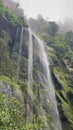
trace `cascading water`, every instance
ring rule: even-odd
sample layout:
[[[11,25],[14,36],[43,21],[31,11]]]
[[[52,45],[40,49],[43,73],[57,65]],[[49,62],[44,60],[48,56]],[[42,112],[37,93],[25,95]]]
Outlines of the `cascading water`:
[[[19,49],[19,53],[18,62],[17,75],[17,81],[18,83],[19,76],[20,64],[21,59],[22,47],[23,36],[23,32],[24,28],[22,26],[21,33],[20,42]]]
[[[43,128],[43,130],[62,130],[60,121],[59,116],[58,110],[57,108],[57,104],[55,96],[54,88],[51,77],[49,64],[51,63],[49,62],[44,48],[44,44],[36,35],[32,34],[30,30],[29,31],[29,40],[30,44],[29,47],[29,51],[28,68],[28,84],[29,82],[28,88],[30,88],[32,92],[32,94],[30,94],[30,97],[34,98],[32,97],[38,98],[40,105],[40,111],[37,106],[36,109],[37,109],[37,113],[38,113],[43,116],[46,116],[46,114],[50,115],[50,120],[48,121],[44,120],[45,126],[47,128]],[[37,87],[36,91],[36,95],[35,94],[35,92],[33,90],[33,83],[34,67],[38,73],[37,79],[36,79],[38,84],[40,84],[40,87]],[[38,92],[39,94],[39,99],[38,96]],[[34,101],[34,99],[31,100]],[[33,104],[33,102],[30,103]],[[32,96],[34,95],[36,96]],[[33,106],[32,107],[33,109]]]
[[[30,45],[29,43],[29,49],[28,54],[29,52],[28,56],[29,54],[28,58],[29,56],[28,63],[28,82],[31,89],[32,89],[33,85],[32,83],[33,81],[33,50],[32,37],[32,33],[30,27],[29,29],[29,41]]]
[[[42,70],[43,77],[42,81],[44,84],[45,85],[44,88],[46,96],[45,98],[46,102],[46,104],[49,103],[49,108],[48,106],[49,113],[51,116],[52,120],[54,124],[54,125],[53,127],[51,123],[49,128],[51,129],[49,130],[53,129],[54,130],[61,130],[62,129],[61,126],[58,112],[56,100],[55,95],[54,88],[51,77],[50,70],[49,64],[50,66],[50,64],[47,58],[47,56],[44,48],[44,44],[40,39],[35,36],[35,37],[37,40],[38,45],[39,49],[39,56],[40,62],[42,66],[43,69]],[[41,99],[40,101],[42,101]]]
[[[28,56],[28,82],[27,95],[27,103],[28,101],[27,108],[27,121],[29,121],[29,117],[31,116],[31,121],[33,121],[33,50],[32,37],[32,33],[30,28],[28,29],[29,35],[29,41],[30,45],[29,43]],[[30,114],[30,108],[32,112]]]
[[[15,52],[13,47],[12,58],[10,66],[10,76],[12,79],[12,74],[13,66],[14,58],[14,54]],[[15,41],[14,42],[16,46],[17,41],[16,43],[18,36],[18,26],[17,28],[15,37]]]

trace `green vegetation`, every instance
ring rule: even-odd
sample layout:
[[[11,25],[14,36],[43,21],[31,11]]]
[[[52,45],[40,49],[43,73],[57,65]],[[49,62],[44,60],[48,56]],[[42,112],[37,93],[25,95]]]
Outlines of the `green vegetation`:
[[[4,94],[0,93],[0,129],[2,130],[6,130],[10,129],[11,130],[13,129],[18,130],[16,129],[20,130],[20,128],[24,129],[24,119],[22,117],[24,111],[22,110],[24,110],[23,107],[24,109],[23,105],[20,105],[20,102],[17,100],[19,99],[17,99],[13,97],[12,97],[8,99],[7,98]]]
[[[25,23],[24,17],[16,16],[16,14],[12,13],[9,9],[5,9],[4,14],[4,16],[7,20],[8,21],[13,25],[15,25],[19,24],[25,27],[26,25],[26,21]]]
[[[35,112],[33,120],[31,122],[31,118],[29,118],[30,121],[28,122],[26,118],[26,112],[27,114],[26,106],[27,104],[25,103],[28,85],[27,76],[28,69],[27,71],[28,63],[28,57],[27,50],[28,44],[27,42],[25,43],[23,42],[22,50],[22,54],[20,60],[21,61],[18,61],[19,57],[19,53],[20,41],[21,30],[19,30],[19,40],[17,39],[13,39],[13,32],[10,33],[10,29],[9,26],[13,27],[13,28],[17,26],[23,26],[25,27],[27,25],[24,17],[20,16],[17,16],[15,12],[14,14],[10,9],[5,7],[2,2],[1,0],[0,1],[0,13],[1,17],[3,17],[8,24],[9,22],[9,25],[7,29],[6,28],[2,29],[1,24],[0,27],[1,27],[0,34],[0,130],[35,130],[42,130],[42,129],[44,126],[44,122],[42,118],[42,116],[38,115]],[[16,38],[16,34],[14,34],[15,36]],[[19,62],[19,67],[18,65]],[[25,38],[24,39],[25,41]]]
[[[62,35],[60,34],[61,35],[49,36],[43,36],[44,41],[45,39],[46,45],[46,49],[47,55],[51,57],[53,64],[52,71],[52,75],[54,83],[56,90],[56,94],[59,106],[58,104],[58,107],[60,112],[60,116],[63,124],[63,129],[66,130],[72,130],[73,128],[73,102],[72,98],[73,94],[73,68],[72,70],[73,66],[73,47],[72,49],[73,45],[73,32],[67,32],[67,33]],[[52,49],[47,49],[50,47]]]
[[[24,118],[24,113],[25,115],[24,109],[24,105],[22,105],[20,101],[16,98],[14,97],[8,98],[5,96],[6,95],[0,92],[0,129],[3,130],[14,130],[12,129],[17,130],[21,130],[19,129],[24,130],[29,130],[27,129],[33,130],[35,130],[33,129],[38,130],[36,129],[42,130],[43,126],[43,121],[41,116],[37,118],[37,116],[34,116],[33,123],[31,122],[32,123],[26,122],[26,120]]]
[[[7,77],[3,76],[0,76],[0,129],[3,130],[14,130],[12,129],[18,130],[23,129],[21,130],[26,130],[30,129],[31,130],[35,130],[33,129],[38,130],[38,129],[41,130],[45,127],[44,124],[44,120],[42,119],[46,118],[39,115],[37,117],[37,114],[34,114],[34,118],[32,120],[30,116],[28,121],[27,119],[26,116],[27,111],[25,110],[26,108],[26,104],[22,103],[24,102],[20,100],[23,98],[25,98],[27,85],[27,82],[17,84]],[[11,91],[10,89],[9,92],[9,94],[7,94],[6,93],[4,89],[3,90],[3,92],[1,92],[1,88],[2,88],[4,87],[2,86],[8,87],[8,89],[9,89],[8,85],[9,86],[11,87]],[[21,97],[17,96],[16,97],[15,91],[16,93],[18,89],[18,92],[20,96]],[[47,117],[49,121],[49,119],[51,117]],[[11,92],[12,94],[11,96],[10,94]],[[8,90],[7,92],[8,93]]]
[[[34,59],[34,73],[33,75],[34,79],[33,83],[34,91],[34,104],[33,102],[34,108],[34,117],[32,122],[30,118],[30,122],[26,122],[26,107],[27,103],[26,99],[28,86],[28,79],[27,75],[28,69],[28,34],[25,33],[23,40],[24,41],[22,47],[22,53],[20,57],[19,58],[20,37],[17,37],[17,39],[13,39],[9,29],[10,28],[4,29],[1,28],[0,33],[0,130],[41,130],[45,127],[44,122],[46,119],[48,123],[51,119],[51,118],[45,110],[46,116],[42,117],[37,112],[37,106],[39,109],[39,87],[43,88],[42,87],[46,84],[41,85],[41,83],[38,83],[38,77],[42,76],[42,74],[41,65],[39,68],[40,68],[40,72],[35,69],[37,67],[38,67],[38,63],[36,64]],[[36,19],[38,20],[30,19],[30,23],[32,24],[33,29],[36,33],[40,34],[40,38],[42,36],[43,40],[46,42],[45,47],[47,54],[47,56],[51,58],[50,59],[52,66],[50,67],[51,69],[52,76],[55,87],[55,91],[58,103],[58,106],[61,119],[63,127],[63,130],[73,130],[73,33],[72,31],[64,33],[59,33],[57,34],[59,27],[56,22],[49,22],[45,20],[39,15],[40,16]],[[0,0],[0,14],[9,24],[9,26],[13,27],[22,26],[26,27],[27,25],[26,20],[25,22],[25,17],[21,16],[17,16],[16,13],[14,13],[8,8],[4,6],[2,0]],[[12,95],[8,97],[5,92],[6,89],[2,92],[1,87],[7,87],[8,85],[10,86],[12,93]],[[18,96],[15,96],[14,92],[18,92],[17,93],[21,98],[18,98]],[[32,91],[30,88],[28,94],[32,95]],[[43,97],[45,97],[45,93],[43,89],[42,92]],[[21,34],[21,28],[18,33],[20,34],[18,36],[22,35]],[[23,96],[23,99],[24,103],[22,103],[21,99]],[[36,94],[36,90],[38,90],[38,95]],[[38,52],[36,52],[36,53],[38,57]],[[17,60],[20,58],[20,61]],[[19,6],[17,3],[17,7]],[[49,104],[47,104],[48,108]],[[30,97],[31,100],[31,96]]]
[[[23,16],[18,16],[9,9],[10,8],[5,7],[2,1],[3,0],[0,0],[0,15],[1,15],[6,18],[6,20],[12,24],[12,25],[16,25],[19,24],[25,27],[27,25],[24,17],[25,16],[21,17]]]

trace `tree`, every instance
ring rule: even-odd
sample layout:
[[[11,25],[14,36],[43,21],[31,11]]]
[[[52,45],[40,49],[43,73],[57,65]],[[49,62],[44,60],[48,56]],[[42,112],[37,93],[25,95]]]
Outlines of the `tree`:
[[[48,28],[49,24],[47,20],[43,18],[43,16],[39,14],[37,18],[37,19],[30,18],[29,21],[29,23],[34,32],[35,32],[39,34],[47,34],[48,32]]]
[[[58,24],[57,24],[54,22],[49,22],[49,28],[48,33],[52,36],[54,36],[58,30],[59,28]]]

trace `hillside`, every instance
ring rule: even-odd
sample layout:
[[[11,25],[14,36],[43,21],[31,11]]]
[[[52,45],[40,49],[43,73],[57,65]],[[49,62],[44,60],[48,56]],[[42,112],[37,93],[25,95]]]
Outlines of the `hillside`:
[[[61,35],[57,35],[53,37],[49,36],[47,37],[45,36],[43,37],[46,43],[47,43],[46,46],[46,51],[49,57],[50,56],[51,58],[53,63],[52,72],[52,76],[55,87],[56,95],[58,103],[58,107],[59,109],[60,115],[63,125],[63,129],[68,130],[72,130],[73,128],[73,115],[72,117],[73,113],[73,79],[72,81],[73,77],[73,64],[72,60],[73,54],[72,46],[72,41],[71,36],[69,40],[68,38],[67,40],[67,37],[70,33],[68,33],[66,34],[64,36],[64,33],[61,37]],[[71,33],[72,36],[73,38],[73,33]],[[71,44],[70,46],[70,41],[71,39]]]
[[[24,16],[23,10],[19,7],[19,4],[14,2],[11,0],[3,0],[4,5],[7,7],[14,13],[18,16]]]
[[[71,24],[69,27],[69,31],[67,32],[65,28],[64,32],[61,27],[58,23],[56,23],[53,21],[49,22],[42,17],[43,16],[38,16],[38,18],[36,19],[32,19],[34,18],[29,19],[29,22],[32,28],[33,32],[36,32],[36,34],[40,35],[41,39],[43,39],[45,43],[45,47],[48,58],[48,61],[49,59],[51,63],[50,64],[51,74],[53,81],[55,89],[56,97],[58,104],[58,108],[60,113],[60,117],[62,122],[62,126],[64,130],[72,130],[73,128],[73,95],[73,33],[70,29]],[[58,26],[58,30],[56,32],[56,25]]]
[[[53,92],[48,96],[50,91],[49,87],[48,89],[49,84],[46,85],[47,73],[48,69],[50,69],[52,79],[51,86],[52,82],[53,82],[59,113],[62,126],[62,130],[73,130],[73,32],[71,31],[67,32],[63,32],[63,33],[58,30],[59,29],[59,25],[55,22],[49,22],[49,25],[47,21],[40,17],[38,21],[34,20],[33,21],[29,20],[29,24],[31,22],[32,26],[32,30],[37,33],[31,35],[31,31],[28,28],[27,22],[22,10],[17,4],[12,1],[8,0],[0,0],[0,100],[0,130],[48,130],[46,124],[50,124],[49,125],[50,130],[56,130],[60,130],[58,126],[57,129],[56,128],[56,121],[57,117],[55,117],[55,123],[51,116],[55,116],[49,113],[52,111],[54,115],[54,112],[55,108],[53,107],[52,109],[52,105],[49,100],[50,99],[53,103],[54,105],[55,100],[52,96]],[[42,40],[45,42],[44,43],[46,54],[42,46],[40,43],[43,44]],[[46,56],[47,53],[48,61],[47,59],[44,55],[44,52]],[[34,44],[29,47],[30,43]],[[42,39],[41,41],[36,35]],[[46,64],[48,64],[46,70]],[[33,74],[33,79],[32,77]]]

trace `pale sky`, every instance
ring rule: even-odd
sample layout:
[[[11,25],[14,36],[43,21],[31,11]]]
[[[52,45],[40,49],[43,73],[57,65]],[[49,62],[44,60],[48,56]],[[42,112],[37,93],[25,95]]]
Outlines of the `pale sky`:
[[[42,16],[46,18],[47,18],[48,16],[49,20],[60,21],[64,21],[64,19],[69,18],[73,19],[73,0],[13,0],[16,1],[14,2],[19,1],[20,5],[24,10],[25,15],[28,17],[32,17],[36,18],[38,14],[42,14]]]

